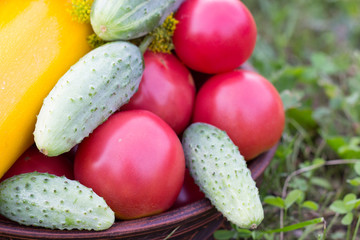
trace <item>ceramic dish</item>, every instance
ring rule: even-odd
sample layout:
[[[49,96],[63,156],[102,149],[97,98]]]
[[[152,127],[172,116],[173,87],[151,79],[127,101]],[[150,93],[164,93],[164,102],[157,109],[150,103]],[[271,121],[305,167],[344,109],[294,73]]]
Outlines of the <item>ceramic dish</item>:
[[[213,233],[223,222],[224,218],[210,203],[207,199],[202,199],[194,203],[153,216],[129,221],[117,221],[109,230],[96,232],[97,231],[59,230],[55,230],[33,227],[23,226],[3,218],[0,219],[0,239],[40,239],[111,239],[130,239],[134,240],[139,239],[177,239],[181,240],[192,239],[208,239]],[[271,161],[276,150],[276,146],[248,163],[248,166],[251,171],[253,179],[259,184],[263,173]]]

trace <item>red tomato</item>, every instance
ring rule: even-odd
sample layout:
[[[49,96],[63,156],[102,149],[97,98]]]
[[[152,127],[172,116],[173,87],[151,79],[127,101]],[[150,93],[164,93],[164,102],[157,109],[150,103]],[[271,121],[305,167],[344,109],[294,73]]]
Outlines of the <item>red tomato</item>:
[[[181,143],[175,132],[158,116],[146,110],[130,110],[115,113],[89,136],[80,143],[76,153],[74,170],[76,179],[86,186],[91,187],[98,195],[102,196],[115,213],[117,218],[126,219],[133,219],[162,212],[171,207],[180,191],[184,179],[185,161]]]
[[[43,154],[37,149],[35,145],[33,145],[25,151],[17,160],[12,166],[4,175],[1,179],[2,181],[10,177],[24,173],[31,172],[35,171],[45,173],[45,172],[59,176],[65,176],[70,179],[74,179],[73,172],[73,164],[69,159],[62,155],[54,157],[49,157]]]
[[[149,110],[159,116],[172,127],[177,134],[179,134],[183,131],[190,121],[194,104],[195,94],[195,87],[194,82],[189,70],[172,54],[158,53],[148,51],[144,53],[145,68],[142,80],[140,84],[139,89],[131,99],[129,103],[125,105],[121,108],[122,110],[139,109]]]
[[[176,208],[181,207],[199,200],[203,199],[206,195],[201,191],[199,187],[194,181],[188,169],[186,169],[185,172],[184,182],[180,192],[172,208]]]
[[[178,56],[189,68],[206,73],[217,73],[229,71],[238,67],[250,57],[255,47],[257,33],[256,24],[251,13],[243,3],[239,0],[186,0],[180,7],[174,17],[179,20],[174,33],[173,40],[175,51]]]
[[[266,79],[260,75],[254,72],[243,70],[235,70],[230,72],[216,75],[208,80],[199,91],[195,103],[193,122],[206,122],[226,131],[231,139],[235,143],[246,160],[252,159],[261,153],[269,149],[277,143],[281,137],[285,122],[285,115],[282,101],[275,87]]]

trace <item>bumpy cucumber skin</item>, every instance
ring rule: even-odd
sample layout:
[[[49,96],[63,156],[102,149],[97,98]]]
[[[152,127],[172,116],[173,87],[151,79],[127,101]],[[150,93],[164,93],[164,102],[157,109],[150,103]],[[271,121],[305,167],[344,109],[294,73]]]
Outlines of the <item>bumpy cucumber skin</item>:
[[[264,211],[259,196],[258,190],[244,159],[237,148],[225,132],[211,125],[203,123],[192,123],[185,131],[183,135],[182,141],[187,165],[195,181],[211,202],[228,220],[241,228],[254,229],[260,224],[264,217]]]
[[[99,37],[106,41],[123,40],[131,40],[146,35],[159,25],[164,19],[165,15],[170,13],[169,10],[174,10],[174,6],[177,7],[178,5],[175,0],[95,0],[92,6],[90,17],[91,24],[94,31]]]
[[[115,220],[115,214],[108,206],[105,201],[90,189],[76,181],[61,177],[45,173],[32,172],[18,175],[7,179],[0,184],[0,213],[4,216],[23,225],[43,227],[53,229],[65,229],[94,230],[98,231],[107,229],[111,227]]]
[[[128,42],[119,41],[106,44],[93,50],[83,57],[74,65],[70,69],[58,82],[46,98],[38,115],[34,133],[35,143],[40,151],[49,156],[56,156],[68,151],[86,137],[98,126],[130,99],[137,90],[140,83],[144,68],[143,56],[138,47]]]

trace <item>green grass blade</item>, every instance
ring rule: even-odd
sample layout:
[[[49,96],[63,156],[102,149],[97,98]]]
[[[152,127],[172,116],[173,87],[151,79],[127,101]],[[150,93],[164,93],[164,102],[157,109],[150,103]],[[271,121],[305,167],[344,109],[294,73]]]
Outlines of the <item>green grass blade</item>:
[[[307,226],[324,222],[324,218],[317,218],[315,219],[314,219],[306,221],[291,225],[287,226],[283,228],[276,229],[265,231],[265,233],[273,233],[286,232],[293,231],[298,229],[303,228]]]
[[[360,225],[360,215],[359,215],[357,223],[354,231],[352,240],[356,240],[357,236],[357,233],[359,229]]]

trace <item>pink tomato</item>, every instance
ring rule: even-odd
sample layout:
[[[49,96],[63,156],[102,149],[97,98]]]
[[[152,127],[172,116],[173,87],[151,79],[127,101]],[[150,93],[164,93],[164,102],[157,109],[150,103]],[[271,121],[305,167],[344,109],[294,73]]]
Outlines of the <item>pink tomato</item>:
[[[160,117],[172,127],[177,134],[181,133],[189,123],[192,113],[195,96],[195,87],[194,82],[189,70],[172,54],[158,53],[148,51],[144,53],[145,68],[143,77],[138,90],[128,103],[121,108],[122,110],[139,109],[149,110]]]
[[[217,73],[229,71],[238,67],[250,57],[255,47],[257,34],[256,24],[251,13],[243,3],[239,0],[186,0],[180,7],[174,16],[179,22],[176,27],[173,38],[176,53],[181,60],[190,68],[205,73]]]
[[[257,73],[245,70],[235,70],[230,72],[219,74],[212,77],[201,87],[196,98],[193,119],[194,122],[203,122],[211,124],[227,132],[229,136],[238,147],[242,155],[248,160],[252,159],[273,146],[280,140],[285,123],[285,115],[282,101],[278,92],[272,84],[266,79]]]
[[[86,186],[92,188],[98,195],[102,196],[115,213],[117,218],[126,219],[133,219],[160,213],[170,208],[176,199],[184,180],[185,161],[181,143],[175,132],[160,117],[146,110],[131,110],[117,112],[111,116],[88,137],[81,142],[76,153],[74,170],[76,179]]]
[[[199,187],[195,182],[190,173],[188,169],[186,169],[185,172],[184,182],[180,192],[172,208],[178,208],[184,206],[202,199],[205,197],[205,194],[201,191]]]
[[[10,177],[24,173],[33,172],[35,171],[44,173],[48,173],[53,174],[59,176],[65,176],[70,179],[74,179],[73,172],[73,163],[67,158],[63,155],[58,156],[54,157],[49,157],[43,154],[37,149],[35,145],[30,146],[16,161],[12,166],[4,175],[1,179],[2,181]]]

